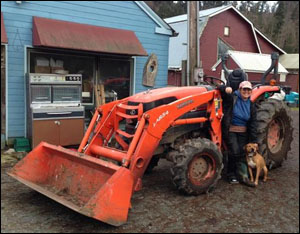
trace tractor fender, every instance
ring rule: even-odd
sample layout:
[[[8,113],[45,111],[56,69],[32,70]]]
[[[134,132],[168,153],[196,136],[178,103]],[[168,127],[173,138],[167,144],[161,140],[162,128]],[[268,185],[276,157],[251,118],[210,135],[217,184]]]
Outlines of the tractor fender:
[[[278,86],[260,86],[258,87],[253,89],[251,97],[251,101],[254,102],[263,94],[267,92],[276,92],[280,91],[280,87]]]

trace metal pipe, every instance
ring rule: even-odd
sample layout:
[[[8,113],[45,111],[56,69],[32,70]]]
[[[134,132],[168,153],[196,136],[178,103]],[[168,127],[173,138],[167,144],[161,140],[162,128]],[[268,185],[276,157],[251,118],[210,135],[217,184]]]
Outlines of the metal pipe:
[[[128,149],[126,157],[125,156],[126,161],[125,161],[123,166],[127,166],[128,165],[128,161],[131,160],[132,155],[134,151],[136,148],[138,141],[139,140],[144,128],[145,123],[145,119],[143,116],[140,121],[136,131],[132,140]]]
[[[221,58],[222,62],[222,67],[225,73],[225,78],[227,81],[228,83],[228,77],[230,72],[229,71],[226,65],[226,61],[228,60],[228,54],[223,54]]]
[[[87,143],[88,140],[95,124],[97,119],[99,115],[98,109],[97,108],[93,117],[85,134],[78,149],[78,152],[82,152],[83,149]]]
[[[193,124],[198,123],[205,122],[209,119],[202,117],[198,118],[184,119],[180,119],[173,122],[172,125],[173,126],[188,124]]]
[[[111,148],[106,148],[108,147],[99,146],[94,144],[90,146],[91,152],[96,155],[106,157],[104,158],[109,158],[115,160],[119,162],[122,162],[125,157],[126,159],[126,153],[124,153],[115,149]]]
[[[261,84],[265,85],[265,80],[266,78],[273,69],[274,67],[274,76],[277,77],[278,71],[278,64],[279,54],[277,52],[273,52],[271,55],[271,61],[272,59],[271,65],[268,70],[264,73],[261,79]]]

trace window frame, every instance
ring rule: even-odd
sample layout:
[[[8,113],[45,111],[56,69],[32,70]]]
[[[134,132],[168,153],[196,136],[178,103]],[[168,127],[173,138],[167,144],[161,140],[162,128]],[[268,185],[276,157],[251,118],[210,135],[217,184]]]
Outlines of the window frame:
[[[224,29],[224,36],[229,37],[230,35],[230,27],[229,26],[225,26]],[[227,34],[226,32],[226,28],[228,32]]]

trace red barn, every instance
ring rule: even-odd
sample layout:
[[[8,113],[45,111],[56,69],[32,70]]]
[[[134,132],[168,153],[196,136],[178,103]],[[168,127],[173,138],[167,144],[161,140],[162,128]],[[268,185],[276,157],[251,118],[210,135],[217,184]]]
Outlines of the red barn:
[[[247,52],[253,55],[255,54],[260,55],[267,54],[269,55],[273,52],[278,52],[280,56],[287,53],[277,46],[272,42],[258,30],[254,26],[251,22],[234,7],[230,5],[206,10],[199,12],[200,42],[200,59],[205,75],[221,77],[221,67],[217,66],[222,53],[233,51]],[[181,80],[181,75],[177,71],[182,69],[182,60],[187,60],[187,15],[179,15],[164,20],[180,35],[170,38],[169,51],[169,85],[178,85]],[[259,81],[263,72],[259,69],[253,70],[246,70],[249,81]],[[238,65],[244,61],[238,61],[237,58],[232,62],[229,61],[228,66],[229,69],[234,69],[238,67],[243,68]],[[287,70],[280,66],[280,81],[284,84],[286,80]],[[250,61],[251,57],[255,59],[259,57],[252,56],[247,59],[249,63],[253,63]],[[239,60],[241,56],[236,56]]]

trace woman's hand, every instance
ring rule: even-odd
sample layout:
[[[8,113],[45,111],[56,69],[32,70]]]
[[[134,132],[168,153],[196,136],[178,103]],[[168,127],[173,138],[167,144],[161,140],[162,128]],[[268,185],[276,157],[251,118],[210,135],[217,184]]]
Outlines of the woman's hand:
[[[230,87],[226,87],[225,91],[227,94],[231,94],[232,92],[232,88]]]

